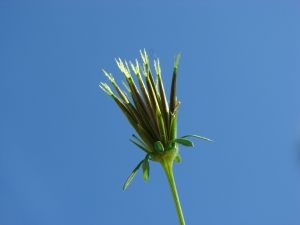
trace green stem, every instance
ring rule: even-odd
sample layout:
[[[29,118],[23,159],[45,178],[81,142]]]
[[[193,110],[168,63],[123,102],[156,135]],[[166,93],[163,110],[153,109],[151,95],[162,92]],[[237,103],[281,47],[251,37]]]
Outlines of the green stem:
[[[160,162],[164,170],[167,177],[172,194],[172,195],[175,205],[180,225],[185,225],[184,217],[182,211],[179,198],[176,187],[175,181],[174,179],[172,165],[173,167],[173,161],[168,161],[164,159],[162,159],[161,162]]]

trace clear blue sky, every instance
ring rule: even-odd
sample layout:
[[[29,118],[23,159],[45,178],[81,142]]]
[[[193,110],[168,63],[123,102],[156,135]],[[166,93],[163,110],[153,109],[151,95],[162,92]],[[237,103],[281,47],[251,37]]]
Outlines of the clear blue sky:
[[[165,175],[159,163],[151,163],[150,179],[145,184],[140,170],[126,191],[122,191],[123,183],[139,161],[144,157],[144,153],[128,141],[134,131],[111,98],[98,88],[100,81],[108,82],[101,69],[111,72],[119,83],[124,79],[113,59],[119,57],[128,60],[140,59],[138,50],[146,48],[152,61],[156,56],[160,59],[165,87],[169,93],[174,56],[181,50],[182,56],[179,64],[178,98],[182,103],[179,109],[178,135],[192,133],[212,138],[214,143],[194,140],[195,148],[179,148],[183,163],[174,165],[175,178],[187,224],[224,225],[296,225],[300,224],[300,153],[299,149],[300,117],[299,97],[300,71],[300,3],[296,1],[214,1],[185,2],[114,1],[110,4],[98,1],[77,2],[65,1],[61,2],[31,1],[24,2],[0,1],[0,10],[0,221],[0,225],[127,224],[177,224],[177,217]]]

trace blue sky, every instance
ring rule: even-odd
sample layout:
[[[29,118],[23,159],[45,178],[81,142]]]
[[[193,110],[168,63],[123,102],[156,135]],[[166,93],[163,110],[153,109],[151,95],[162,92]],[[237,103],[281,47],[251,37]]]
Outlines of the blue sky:
[[[188,2],[132,1],[107,3],[99,1],[76,2],[66,1],[61,2],[31,1],[24,2],[0,1],[0,103],[1,107],[0,132],[0,225],[91,224],[177,224],[176,212],[166,178],[160,165],[152,162],[149,180],[145,184],[140,170],[126,191],[122,191],[123,183],[139,161],[144,157],[144,153],[128,141],[134,131],[111,98],[98,88],[100,81],[108,82],[101,69],[111,72],[119,83],[124,79],[113,59],[118,57],[128,60],[140,59],[139,50],[146,48],[152,62],[156,56],[160,59],[165,87],[169,94],[174,56],[182,51],[178,72],[178,98],[182,103],[179,109],[178,136],[192,133],[212,138],[214,143],[194,140],[195,148],[180,148],[182,163],[173,165],[178,190],[187,224],[232,225],[300,224],[300,165],[299,139],[300,129],[299,86],[300,82],[300,4],[296,1],[210,1]]]

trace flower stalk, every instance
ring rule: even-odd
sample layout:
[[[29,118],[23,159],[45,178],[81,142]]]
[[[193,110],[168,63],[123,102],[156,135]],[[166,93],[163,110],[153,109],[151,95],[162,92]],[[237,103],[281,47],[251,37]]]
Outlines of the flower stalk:
[[[162,165],[168,180],[174,201],[180,224],[185,224],[177,191],[173,174],[173,161],[180,163],[182,159],[178,153],[178,145],[193,147],[193,142],[186,138],[191,137],[199,138],[211,142],[210,139],[196,135],[190,134],[177,138],[177,120],[178,108],[181,103],[178,101],[176,92],[178,64],[180,57],[180,52],[175,58],[170,95],[170,103],[168,104],[161,75],[160,61],[157,59],[154,64],[156,75],[156,81],[154,78],[151,71],[148,57],[146,51],[140,52],[143,63],[141,65],[136,59],[136,64],[124,62],[120,59],[116,60],[117,65],[125,77],[127,84],[123,83],[129,94],[122,91],[115,81],[112,75],[103,70],[104,73],[110,81],[118,94],[117,97],[106,83],[100,83],[100,88],[105,92],[112,97],[138,135],[132,135],[135,140],[129,139],[130,141],[146,153],[145,157],[134,169],[123,186],[123,191],[127,188],[141,166],[143,171],[143,177],[146,182],[149,178],[150,172],[150,165],[149,161],[158,162]],[[131,74],[129,64],[138,81],[139,89],[137,86]],[[132,104],[128,95],[130,95],[133,102]]]
[[[173,162],[165,161],[167,160],[162,160],[161,164],[164,170],[167,177],[168,181],[172,194],[172,195],[176,209],[180,225],[184,225],[185,223],[183,213],[182,211],[180,202],[176,187],[175,181],[173,173]]]

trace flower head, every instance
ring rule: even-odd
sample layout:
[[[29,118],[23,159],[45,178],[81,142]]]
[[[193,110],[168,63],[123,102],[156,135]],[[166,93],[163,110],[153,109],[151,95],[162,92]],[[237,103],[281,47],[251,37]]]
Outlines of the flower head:
[[[106,83],[100,83],[100,88],[105,92],[112,97],[137,133],[138,136],[134,135],[130,141],[145,152],[146,156],[137,166],[124,184],[123,191],[127,187],[140,167],[142,165],[145,182],[149,176],[149,160],[160,162],[163,159],[172,162],[174,161],[179,162],[181,161],[178,151],[178,144],[186,146],[193,146],[193,143],[186,137],[194,137],[209,141],[210,139],[195,135],[186,135],[177,139],[177,114],[180,103],[177,98],[176,92],[177,76],[177,70],[180,57],[180,52],[175,58],[170,95],[170,103],[168,104],[161,75],[161,71],[159,59],[155,60],[154,64],[156,75],[156,79],[154,79],[149,63],[149,59],[145,50],[140,52],[143,63],[141,64],[136,60],[135,64],[129,61],[130,67],[126,61],[123,63],[121,59],[115,60],[119,68],[125,77],[127,84],[123,83],[132,98],[133,104],[125,91],[122,91],[115,81],[112,75],[103,70],[104,73],[108,78],[116,90],[118,97],[114,93]],[[138,83],[139,90],[131,74],[131,69],[135,75]]]

